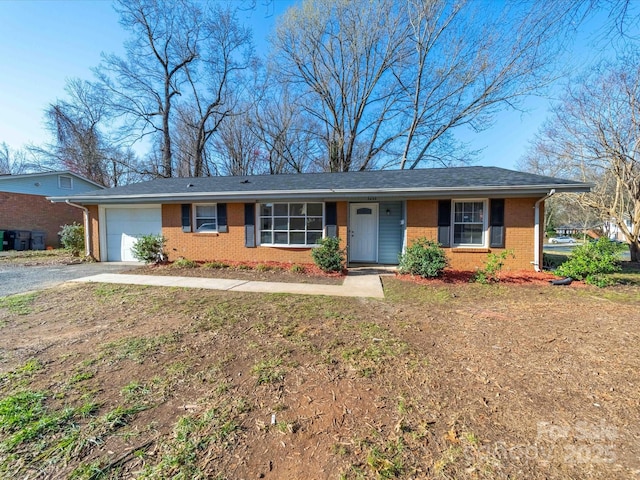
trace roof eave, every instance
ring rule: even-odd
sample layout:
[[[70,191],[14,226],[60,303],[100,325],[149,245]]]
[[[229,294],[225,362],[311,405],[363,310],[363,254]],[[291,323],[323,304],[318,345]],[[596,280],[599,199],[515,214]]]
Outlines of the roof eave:
[[[342,189],[280,190],[254,191],[173,193],[169,194],[102,195],[79,195],[62,197],[56,196],[46,198],[53,202],[64,202],[68,200],[78,203],[91,205],[102,204],[144,203],[173,203],[185,201],[189,202],[203,200],[252,201],[282,199],[361,199],[370,200],[374,198],[430,198],[486,196],[517,197],[546,194],[553,190],[557,193],[583,193],[591,191],[592,185],[588,184],[551,184],[549,185],[465,187],[419,188]]]

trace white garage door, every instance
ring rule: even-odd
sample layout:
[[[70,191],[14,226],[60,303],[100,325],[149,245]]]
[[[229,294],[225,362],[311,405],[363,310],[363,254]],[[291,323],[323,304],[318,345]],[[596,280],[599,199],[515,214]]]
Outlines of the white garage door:
[[[107,261],[136,261],[131,250],[132,247],[139,237],[150,234],[157,235],[162,233],[161,206],[155,207],[127,208],[105,208],[106,224]]]

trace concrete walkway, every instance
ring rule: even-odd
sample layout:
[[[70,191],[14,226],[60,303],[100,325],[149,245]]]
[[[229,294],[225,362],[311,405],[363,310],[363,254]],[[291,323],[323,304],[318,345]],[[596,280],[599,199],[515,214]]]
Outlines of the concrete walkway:
[[[280,293],[335,296],[385,298],[380,279],[380,273],[392,273],[381,269],[363,267],[350,270],[342,285],[332,285],[252,281],[195,277],[164,276],[123,274],[113,274],[107,273],[74,279],[72,282],[129,284],[140,285],[221,290],[247,292],[270,293]]]

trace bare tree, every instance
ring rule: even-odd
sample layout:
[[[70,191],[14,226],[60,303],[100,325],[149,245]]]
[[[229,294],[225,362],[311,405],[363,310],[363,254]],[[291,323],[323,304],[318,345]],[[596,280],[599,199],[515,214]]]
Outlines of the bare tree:
[[[281,90],[268,77],[264,83],[265,94],[256,104],[256,108],[250,123],[253,132],[260,140],[267,153],[270,174],[293,173],[302,173],[313,169],[320,156],[317,140],[318,123],[305,116],[301,108],[293,100],[286,89]]]
[[[251,31],[239,23],[233,10],[229,7],[223,8],[216,4],[203,12],[203,17],[201,21],[202,38],[199,59],[185,66],[185,73],[191,92],[191,103],[181,111],[180,119],[192,132],[191,150],[188,154],[193,164],[192,175],[198,177],[205,174],[205,147],[222,122],[228,115],[239,114],[239,101],[247,92],[251,77],[247,78],[245,73],[255,66],[258,60],[254,57]]]
[[[445,159],[460,161],[462,157],[443,150],[449,146],[451,138],[447,134],[457,127],[464,125],[476,131],[489,128],[492,116],[498,109],[513,106],[519,98],[531,93],[547,83],[553,78],[552,65],[554,56],[562,45],[560,32],[564,24],[560,21],[570,10],[560,2],[533,2],[527,6],[521,2],[508,2],[501,7],[494,3],[490,9],[485,3],[463,1],[454,3],[444,0],[406,0],[407,9],[405,13],[410,30],[408,40],[411,54],[396,73],[403,96],[403,124],[407,124],[399,168],[414,168],[428,160],[437,159],[438,163],[446,165]],[[461,149],[463,155],[468,153]]]
[[[126,58],[110,55],[103,56],[103,61],[96,73],[111,91],[115,110],[125,117],[126,133],[132,135],[132,127],[139,128],[137,138],[150,134],[159,134],[161,138],[161,168],[157,174],[166,177],[173,176],[171,124],[172,112],[176,96],[181,95],[181,87],[186,79],[185,68],[198,57],[198,44],[200,33],[200,10],[195,3],[188,0],[119,0],[117,4],[121,25],[132,32],[133,38],[125,44]]]
[[[593,192],[578,197],[581,204],[596,211],[603,220],[612,220],[630,244],[631,260],[640,261],[640,57],[637,53],[616,63],[604,63],[593,69],[588,75],[574,81],[568,86],[562,102],[554,109],[552,116],[536,139],[534,148],[543,149],[558,167],[558,172],[596,184]]]
[[[266,173],[266,159],[258,137],[254,134],[249,125],[249,121],[247,115],[234,115],[226,117],[220,125],[213,145],[214,155],[217,160],[215,173],[223,175],[248,175]]]
[[[40,155],[49,159],[49,165],[56,168],[61,167],[70,170],[105,186],[116,186],[131,181],[131,172],[135,171],[137,162],[135,155],[130,149],[121,147],[110,138],[107,132],[110,126],[111,115],[109,110],[107,94],[101,85],[71,78],[66,85],[67,98],[50,105],[45,113],[45,125],[54,137],[54,142],[35,149]]]
[[[515,106],[518,99],[539,89],[552,80],[555,54],[562,46],[564,22],[574,6],[553,1],[492,3],[490,8],[484,3],[470,1],[452,2],[444,0],[405,0],[401,2],[388,0],[305,0],[302,4],[289,9],[278,26],[274,42],[274,58],[281,77],[310,117],[320,124],[319,138],[323,142],[329,171],[376,168],[391,161],[403,168],[414,168],[428,160],[447,165],[461,161],[468,152],[456,155],[460,148],[452,134],[455,128],[465,126],[478,130],[487,129],[497,109]]]
[[[0,175],[15,175],[27,173],[33,165],[33,164],[29,162],[27,150],[15,150],[10,147],[4,142],[0,142]]]
[[[320,135],[328,160],[328,171],[343,171],[371,168],[374,158],[399,136],[400,132],[392,133],[380,131],[399,113],[394,108],[398,93],[391,72],[392,67],[403,59],[407,29],[404,19],[399,13],[400,7],[392,0],[306,0],[302,4],[290,8],[284,15],[277,28],[274,39],[275,63],[283,81],[287,83],[309,116],[320,124]]]

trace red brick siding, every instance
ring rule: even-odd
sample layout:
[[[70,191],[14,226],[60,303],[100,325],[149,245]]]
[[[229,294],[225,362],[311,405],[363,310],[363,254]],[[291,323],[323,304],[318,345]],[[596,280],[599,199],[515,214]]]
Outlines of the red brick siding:
[[[163,234],[167,240],[166,248],[171,261],[175,260],[180,257],[198,261],[228,260],[241,261],[253,261],[264,262],[271,261],[297,263],[312,263],[311,248],[291,248],[261,247],[245,248],[244,203],[227,203],[227,211],[228,233],[210,233],[212,234],[183,232],[181,224],[181,205],[162,205],[162,214]],[[337,206],[338,222],[338,233],[344,248],[346,237],[346,218],[347,206],[346,202],[339,202]]]
[[[0,230],[16,230],[45,231],[45,242],[47,246],[59,247],[58,233],[63,225],[75,222],[82,224],[83,220],[83,214],[82,210],[63,203],[52,203],[43,196],[4,192],[0,192]]]
[[[505,248],[514,252],[516,258],[508,258],[505,263],[505,270],[533,269],[532,261],[534,260],[534,205],[538,198],[513,198],[505,200]],[[407,204],[407,241],[409,246],[414,239],[423,236],[437,241],[437,200],[409,200]],[[485,249],[460,249],[445,248],[446,253],[452,268],[464,270],[474,270],[483,266],[489,252],[499,253],[505,249]],[[544,212],[541,208],[541,219]]]

